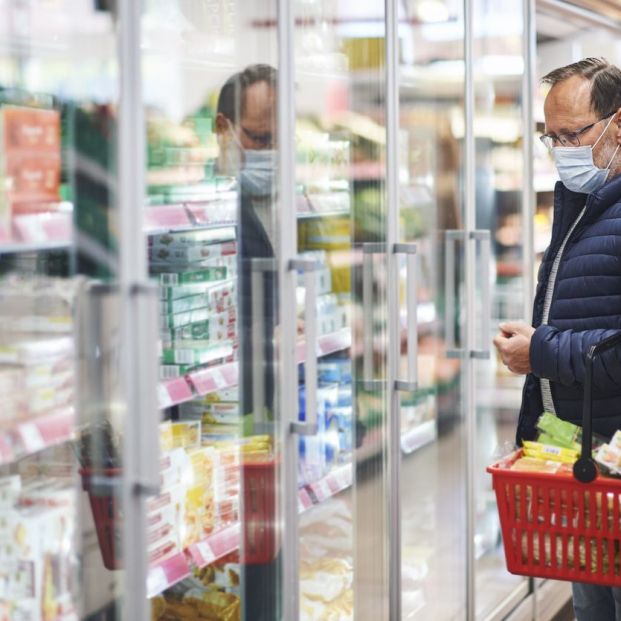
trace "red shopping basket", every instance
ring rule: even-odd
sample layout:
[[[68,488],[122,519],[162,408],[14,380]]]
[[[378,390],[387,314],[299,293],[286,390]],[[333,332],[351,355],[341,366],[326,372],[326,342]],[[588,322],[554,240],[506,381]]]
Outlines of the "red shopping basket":
[[[275,488],[276,464],[273,458],[265,461],[245,461],[242,468],[243,478],[243,505],[241,559],[242,563],[249,565],[271,563],[277,556],[277,525]]]
[[[121,549],[121,531],[122,525],[120,508],[122,503],[120,496],[121,468],[97,470],[85,468],[79,471],[82,478],[82,487],[88,493],[89,501],[96,530],[104,567],[110,570],[122,569]]]
[[[573,474],[524,473],[511,471],[510,467],[522,454],[521,450],[487,468],[492,475],[499,513],[505,553],[508,571],[515,574],[621,587],[621,481],[600,476],[592,457],[591,435],[592,367],[594,358],[600,353],[621,343],[621,335],[616,335],[602,341],[590,349],[586,361],[581,458],[575,463]]]

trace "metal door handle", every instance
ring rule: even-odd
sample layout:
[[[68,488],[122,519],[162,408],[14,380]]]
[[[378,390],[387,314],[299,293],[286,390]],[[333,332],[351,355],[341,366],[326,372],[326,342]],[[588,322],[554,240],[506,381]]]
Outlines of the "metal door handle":
[[[265,297],[264,292],[265,274],[276,270],[276,261],[272,258],[251,258],[250,263],[251,279],[250,286],[252,312],[251,339],[252,363],[252,406],[254,427],[255,433],[268,433],[265,397],[264,366],[272,362],[264,360],[264,341],[266,337],[265,328]]]
[[[374,390],[377,386],[377,381],[373,376],[374,337],[373,272],[373,254],[386,253],[386,245],[382,243],[376,243],[371,242],[362,244],[363,258],[362,306],[363,318],[363,368],[362,385],[367,390]]]
[[[481,246],[481,257],[482,267],[480,272],[482,280],[481,285],[481,298],[482,302],[481,315],[482,338],[481,348],[470,350],[470,357],[477,359],[490,359],[490,353],[489,337],[490,331],[491,309],[490,282],[489,284],[490,268],[490,255],[491,249],[490,230],[477,230],[470,232],[469,239],[475,243],[480,242]],[[476,258],[476,247],[474,254]]]
[[[399,243],[394,245],[393,254],[406,254],[406,302],[407,320],[406,324],[407,336],[407,377],[403,379],[396,379],[394,385],[396,390],[403,391],[416,391],[418,386],[418,344],[417,295],[417,273],[416,269],[417,247],[415,243]],[[395,345],[398,349],[397,360],[400,356],[400,338]]]
[[[461,358],[464,354],[464,349],[457,347],[455,332],[455,294],[454,289],[456,265],[456,242],[465,238],[465,232],[461,230],[445,230],[445,310],[446,352],[447,358]]]
[[[299,421],[299,411],[295,418],[290,424],[290,431],[295,434],[308,436],[316,434],[318,430],[317,417],[317,386],[318,382],[317,363],[317,281],[315,273],[319,267],[318,262],[302,257],[289,261],[289,269],[299,271],[304,274],[305,296],[304,326],[305,330],[305,366],[306,406],[305,421]]]

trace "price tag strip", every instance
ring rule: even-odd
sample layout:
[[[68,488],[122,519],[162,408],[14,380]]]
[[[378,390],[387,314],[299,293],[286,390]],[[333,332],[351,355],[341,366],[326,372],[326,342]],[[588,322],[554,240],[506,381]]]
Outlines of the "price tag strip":
[[[157,565],[149,569],[147,580],[147,589],[148,597],[152,597],[182,580],[190,575],[190,568],[184,553],[178,553],[173,556],[163,561]]]

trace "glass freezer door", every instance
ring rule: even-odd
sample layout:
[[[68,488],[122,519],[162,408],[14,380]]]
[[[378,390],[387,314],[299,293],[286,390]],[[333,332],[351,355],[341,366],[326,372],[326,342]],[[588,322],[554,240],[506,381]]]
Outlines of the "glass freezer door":
[[[280,373],[277,353],[282,341],[278,268],[281,200],[278,185],[278,94],[280,85],[276,3],[229,0],[147,0],[142,21],[142,59],[146,145],[146,203],[144,209],[147,231],[149,272],[159,291],[160,380],[158,398],[165,417],[159,427],[161,456],[161,491],[148,508],[147,521],[160,541],[149,561],[148,590],[154,619],[186,621],[205,619],[272,621],[283,620],[281,516],[282,418],[278,394]],[[162,547],[172,539],[174,546]]]
[[[126,90],[128,64],[120,63],[121,50],[127,51],[133,19],[110,8],[113,3],[78,0],[40,2],[0,1],[0,180],[0,378],[2,409],[0,416],[0,617],[12,621],[75,621],[95,618],[145,620],[142,532],[139,507],[148,488],[157,482],[147,475],[136,479],[143,454],[134,447],[129,421],[145,422],[144,445],[149,444],[149,423],[156,420],[157,410],[149,407],[150,399],[137,401],[130,393],[155,391],[153,350],[142,348],[142,365],[130,364],[144,330],[154,329],[154,304],[139,263],[133,263],[127,249],[142,247],[141,227],[128,225],[140,181],[119,144],[143,144],[128,133],[128,106],[133,100]],[[133,548],[124,545],[129,531],[139,533]],[[141,488],[129,486],[139,479]]]
[[[499,5],[478,1],[472,4],[474,49],[472,60],[476,103],[473,122],[475,198],[473,220],[475,231],[474,250],[472,260],[476,273],[473,336],[480,359],[474,359],[474,382],[473,391],[476,414],[474,501],[475,530],[474,535],[476,619],[485,619],[494,611],[510,612],[529,593],[529,582],[526,578],[510,575],[506,570],[495,497],[486,467],[496,457],[511,450],[514,443],[524,378],[507,371],[491,343],[502,321],[529,321],[533,292],[529,271],[533,269],[534,255],[529,241],[533,215],[529,208],[532,180],[529,175],[526,134],[532,134],[531,121],[525,118],[533,93],[527,82],[531,79],[525,30],[533,26],[524,21],[525,1],[516,0]]]
[[[314,423],[313,433],[298,437],[297,488],[300,515],[297,557],[299,581],[299,618],[308,621],[330,618],[365,620],[389,619],[388,425],[387,310],[387,259],[385,173],[386,134],[383,92],[385,85],[385,13],[383,1],[351,2],[294,1],[293,5],[295,78],[295,208],[297,216],[297,255],[305,269],[298,272],[296,287],[299,371],[295,399],[299,422]]]
[[[405,2],[393,19],[397,22],[398,52],[393,57],[398,66],[398,111],[395,144],[389,145],[396,158],[395,182],[398,189],[394,207],[398,234],[396,252],[398,279],[399,319],[398,378],[415,378],[416,386],[400,391],[397,405],[400,418],[401,452],[402,619],[447,621],[466,618],[467,587],[466,504],[466,453],[465,368],[465,286],[464,150],[464,20],[462,4],[447,2]]]

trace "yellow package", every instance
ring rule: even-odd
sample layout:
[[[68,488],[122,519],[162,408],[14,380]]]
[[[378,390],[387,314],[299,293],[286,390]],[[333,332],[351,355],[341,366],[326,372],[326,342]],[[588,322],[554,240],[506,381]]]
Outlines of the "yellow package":
[[[171,423],[173,442],[173,446],[176,448],[189,448],[200,447],[201,443],[201,421],[184,421],[180,422]]]
[[[167,452],[172,450],[174,442],[173,441],[173,436],[172,429],[170,421],[166,421],[159,425],[159,438],[160,450],[163,452]]]
[[[543,444],[538,442],[528,441],[523,442],[525,456],[537,458],[545,460],[556,461],[568,464],[572,464],[576,462],[579,456],[579,452],[573,449]]]
[[[561,467],[561,462],[552,461],[534,457],[522,457],[513,464],[511,468],[512,471],[531,472],[557,473]]]
[[[211,484],[213,477],[215,454],[215,449],[212,447],[200,447],[188,450],[193,478],[193,482],[196,484],[202,483],[207,485]]]
[[[160,621],[164,614],[166,610],[166,603],[165,599],[161,596],[155,596],[151,601],[151,615],[152,621]]]

